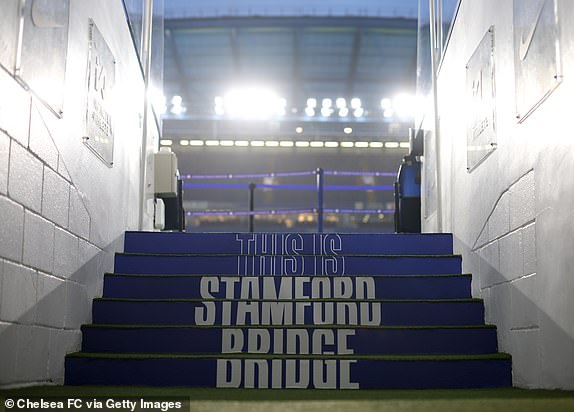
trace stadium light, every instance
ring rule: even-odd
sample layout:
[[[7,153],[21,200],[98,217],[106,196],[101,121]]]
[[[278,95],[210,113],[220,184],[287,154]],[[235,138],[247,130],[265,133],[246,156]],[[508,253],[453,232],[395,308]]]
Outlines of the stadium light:
[[[336,99],[336,106],[338,109],[342,109],[347,107],[346,99],[341,97]]]
[[[313,109],[315,109],[317,106],[317,100],[314,98],[308,98],[307,101],[307,107]]]
[[[315,114],[315,109],[311,107],[306,107],[305,110],[305,114],[309,117],[313,117]]]
[[[243,87],[231,91],[224,96],[224,110],[232,117],[244,119],[264,120],[276,115],[284,115],[286,111],[286,100],[277,96],[275,92],[271,90],[259,87]]]

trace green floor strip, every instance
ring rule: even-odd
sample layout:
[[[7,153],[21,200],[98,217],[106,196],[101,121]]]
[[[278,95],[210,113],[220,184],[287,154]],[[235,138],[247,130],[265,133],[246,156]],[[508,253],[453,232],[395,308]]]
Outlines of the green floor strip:
[[[138,324],[134,325],[112,324],[89,324],[80,326],[83,328],[100,328],[123,329],[148,329],[146,328],[171,329],[185,328],[192,329],[221,329],[225,328],[242,329],[351,329],[355,330],[360,329],[387,330],[399,330],[424,329],[428,330],[447,329],[496,329],[496,325],[465,325],[423,326],[377,326],[361,325],[357,326],[353,325],[152,325]]]
[[[235,274],[172,274],[130,274],[106,272],[104,276],[115,277],[132,277],[155,278],[182,278],[207,277],[251,277]],[[396,278],[405,278],[409,279],[420,278],[451,278],[472,277],[472,274],[418,274],[398,275],[388,274],[370,275],[364,274],[358,275],[352,274],[354,275],[344,275],[348,277]],[[298,278],[306,275],[269,275],[258,276],[254,275],[253,277],[261,277],[270,278],[268,277],[281,278],[289,277]],[[319,275],[323,278],[340,278],[342,275]],[[311,277],[318,276],[316,275],[307,275]]]
[[[303,257],[307,256],[312,257],[357,257],[380,258],[429,258],[433,259],[442,258],[462,258],[462,255],[458,254],[433,254],[429,255],[409,254],[340,254],[336,255],[320,254],[297,254],[296,257]],[[140,253],[120,252],[116,252],[116,255],[133,256],[169,257],[227,257],[231,256],[236,257],[240,256],[253,257],[270,257],[293,256],[288,254],[252,254],[230,253],[216,253],[212,254],[204,253],[196,254],[190,253],[184,254]]]
[[[248,354],[244,353],[234,354],[221,354],[217,353],[203,354],[175,354],[121,353],[98,353],[76,352],[66,356],[76,358],[103,359],[212,359],[218,359],[222,358],[229,359],[341,359],[364,360],[397,361],[463,361],[496,360],[510,360],[511,356],[505,353],[466,355],[454,355],[450,354],[440,355],[341,355],[287,354]]]
[[[15,396],[127,396],[174,397],[189,397],[194,400],[213,401],[286,401],[309,400],[379,400],[383,401],[398,400],[414,401],[451,400],[469,401],[490,399],[505,400],[569,400],[574,407],[574,391],[552,390],[530,390],[514,388],[440,390],[365,390],[351,391],[339,390],[291,389],[287,390],[259,389],[255,390],[243,389],[180,388],[169,388],[126,386],[37,386],[7,390],[0,390],[0,396],[4,397]],[[455,411],[458,409],[445,409],[442,411]],[[553,411],[552,408],[545,411]]]
[[[286,299],[224,299],[220,298],[210,299],[158,299],[114,298],[95,298],[94,301],[127,302],[204,302],[208,301],[213,302],[274,302],[333,302],[337,303],[350,302],[359,302],[374,303],[378,302],[385,303],[460,303],[483,302],[483,300],[478,298],[458,299],[426,299],[422,300],[408,299],[351,299],[329,298]]]

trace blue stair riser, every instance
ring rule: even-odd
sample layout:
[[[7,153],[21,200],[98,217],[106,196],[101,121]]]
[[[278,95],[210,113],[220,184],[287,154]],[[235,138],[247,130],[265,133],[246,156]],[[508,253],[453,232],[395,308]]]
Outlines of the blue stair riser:
[[[302,324],[307,325],[335,324],[353,326],[401,326],[424,325],[432,326],[443,325],[482,325],[484,317],[483,301],[388,301],[376,302],[372,301],[330,302],[302,301],[274,302],[200,301],[143,301],[109,300],[102,299],[93,301],[93,324],[148,325],[269,325],[278,326]]]
[[[304,354],[343,353],[393,355],[400,354],[487,354],[497,352],[496,329],[491,327],[471,328],[360,328],[353,329],[339,328],[237,328],[143,327],[83,327],[82,352],[133,353],[269,353]]]
[[[150,253],[187,254],[191,253],[200,254],[204,253],[235,254],[452,254],[452,234],[321,234],[311,233],[295,234],[273,233],[171,233],[149,232],[127,232],[125,236],[125,251],[131,253]]]
[[[170,256],[126,254],[115,254],[115,272],[129,274],[220,274],[246,276],[269,275],[366,275],[447,274],[461,274],[461,257],[456,255],[442,256],[300,256],[254,256],[232,255],[217,256],[203,255],[184,255]]]
[[[156,276],[146,275],[138,276],[106,275],[104,281],[104,297],[112,298],[159,299],[195,299],[212,297],[217,299],[246,297],[270,299],[275,296],[296,297],[297,288],[302,288],[302,295],[317,298],[380,299],[462,299],[471,297],[471,276],[379,276],[329,277],[325,276],[303,277],[232,277],[210,276]]]
[[[489,360],[456,360],[452,361],[406,360],[290,359],[181,359],[165,358],[131,359],[98,359],[67,357],[66,362],[66,385],[107,385],[178,386],[234,388],[279,388],[352,389],[475,388],[507,387],[512,385],[510,361],[505,359]]]

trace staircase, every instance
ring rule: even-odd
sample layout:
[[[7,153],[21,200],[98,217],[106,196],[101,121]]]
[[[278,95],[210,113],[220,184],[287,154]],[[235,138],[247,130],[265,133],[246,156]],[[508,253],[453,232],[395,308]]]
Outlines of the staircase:
[[[93,301],[93,324],[83,326],[82,351],[66,356],[66,385],[127,385],[238,388],[316,388],[339,389],[415,388],[472,388],[512,386],[511,360],[509,355],[498,352],[495,326],[484,324],[484,306],[481,300],[471,298],[471,275],[461,274],[461,257],[452,254],[452,236],[446,234],[265,234],[127,232],[125,236],[125,253],[116,254],[115,274],[105,274],[104,297]]]

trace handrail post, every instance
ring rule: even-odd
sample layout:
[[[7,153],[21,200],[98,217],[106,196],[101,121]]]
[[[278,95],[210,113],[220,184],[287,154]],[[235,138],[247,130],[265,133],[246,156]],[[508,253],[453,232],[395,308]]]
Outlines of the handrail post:
[[[249,233],[253,233],[254,231],[254,216],[252,213],[254,210],[254,192],[256,187],[255,183],[251,182],[248,187],[249,191],[248,198],[248,204],[249,212],[252,212],[251,213],[248,218],[248,229]]]
[[[324,199],[324,170],[321,168],[317,168],[316,171],[317,197],[318,195],[317,216],[317,225],[318,233],[323,233],[323,221]]]

